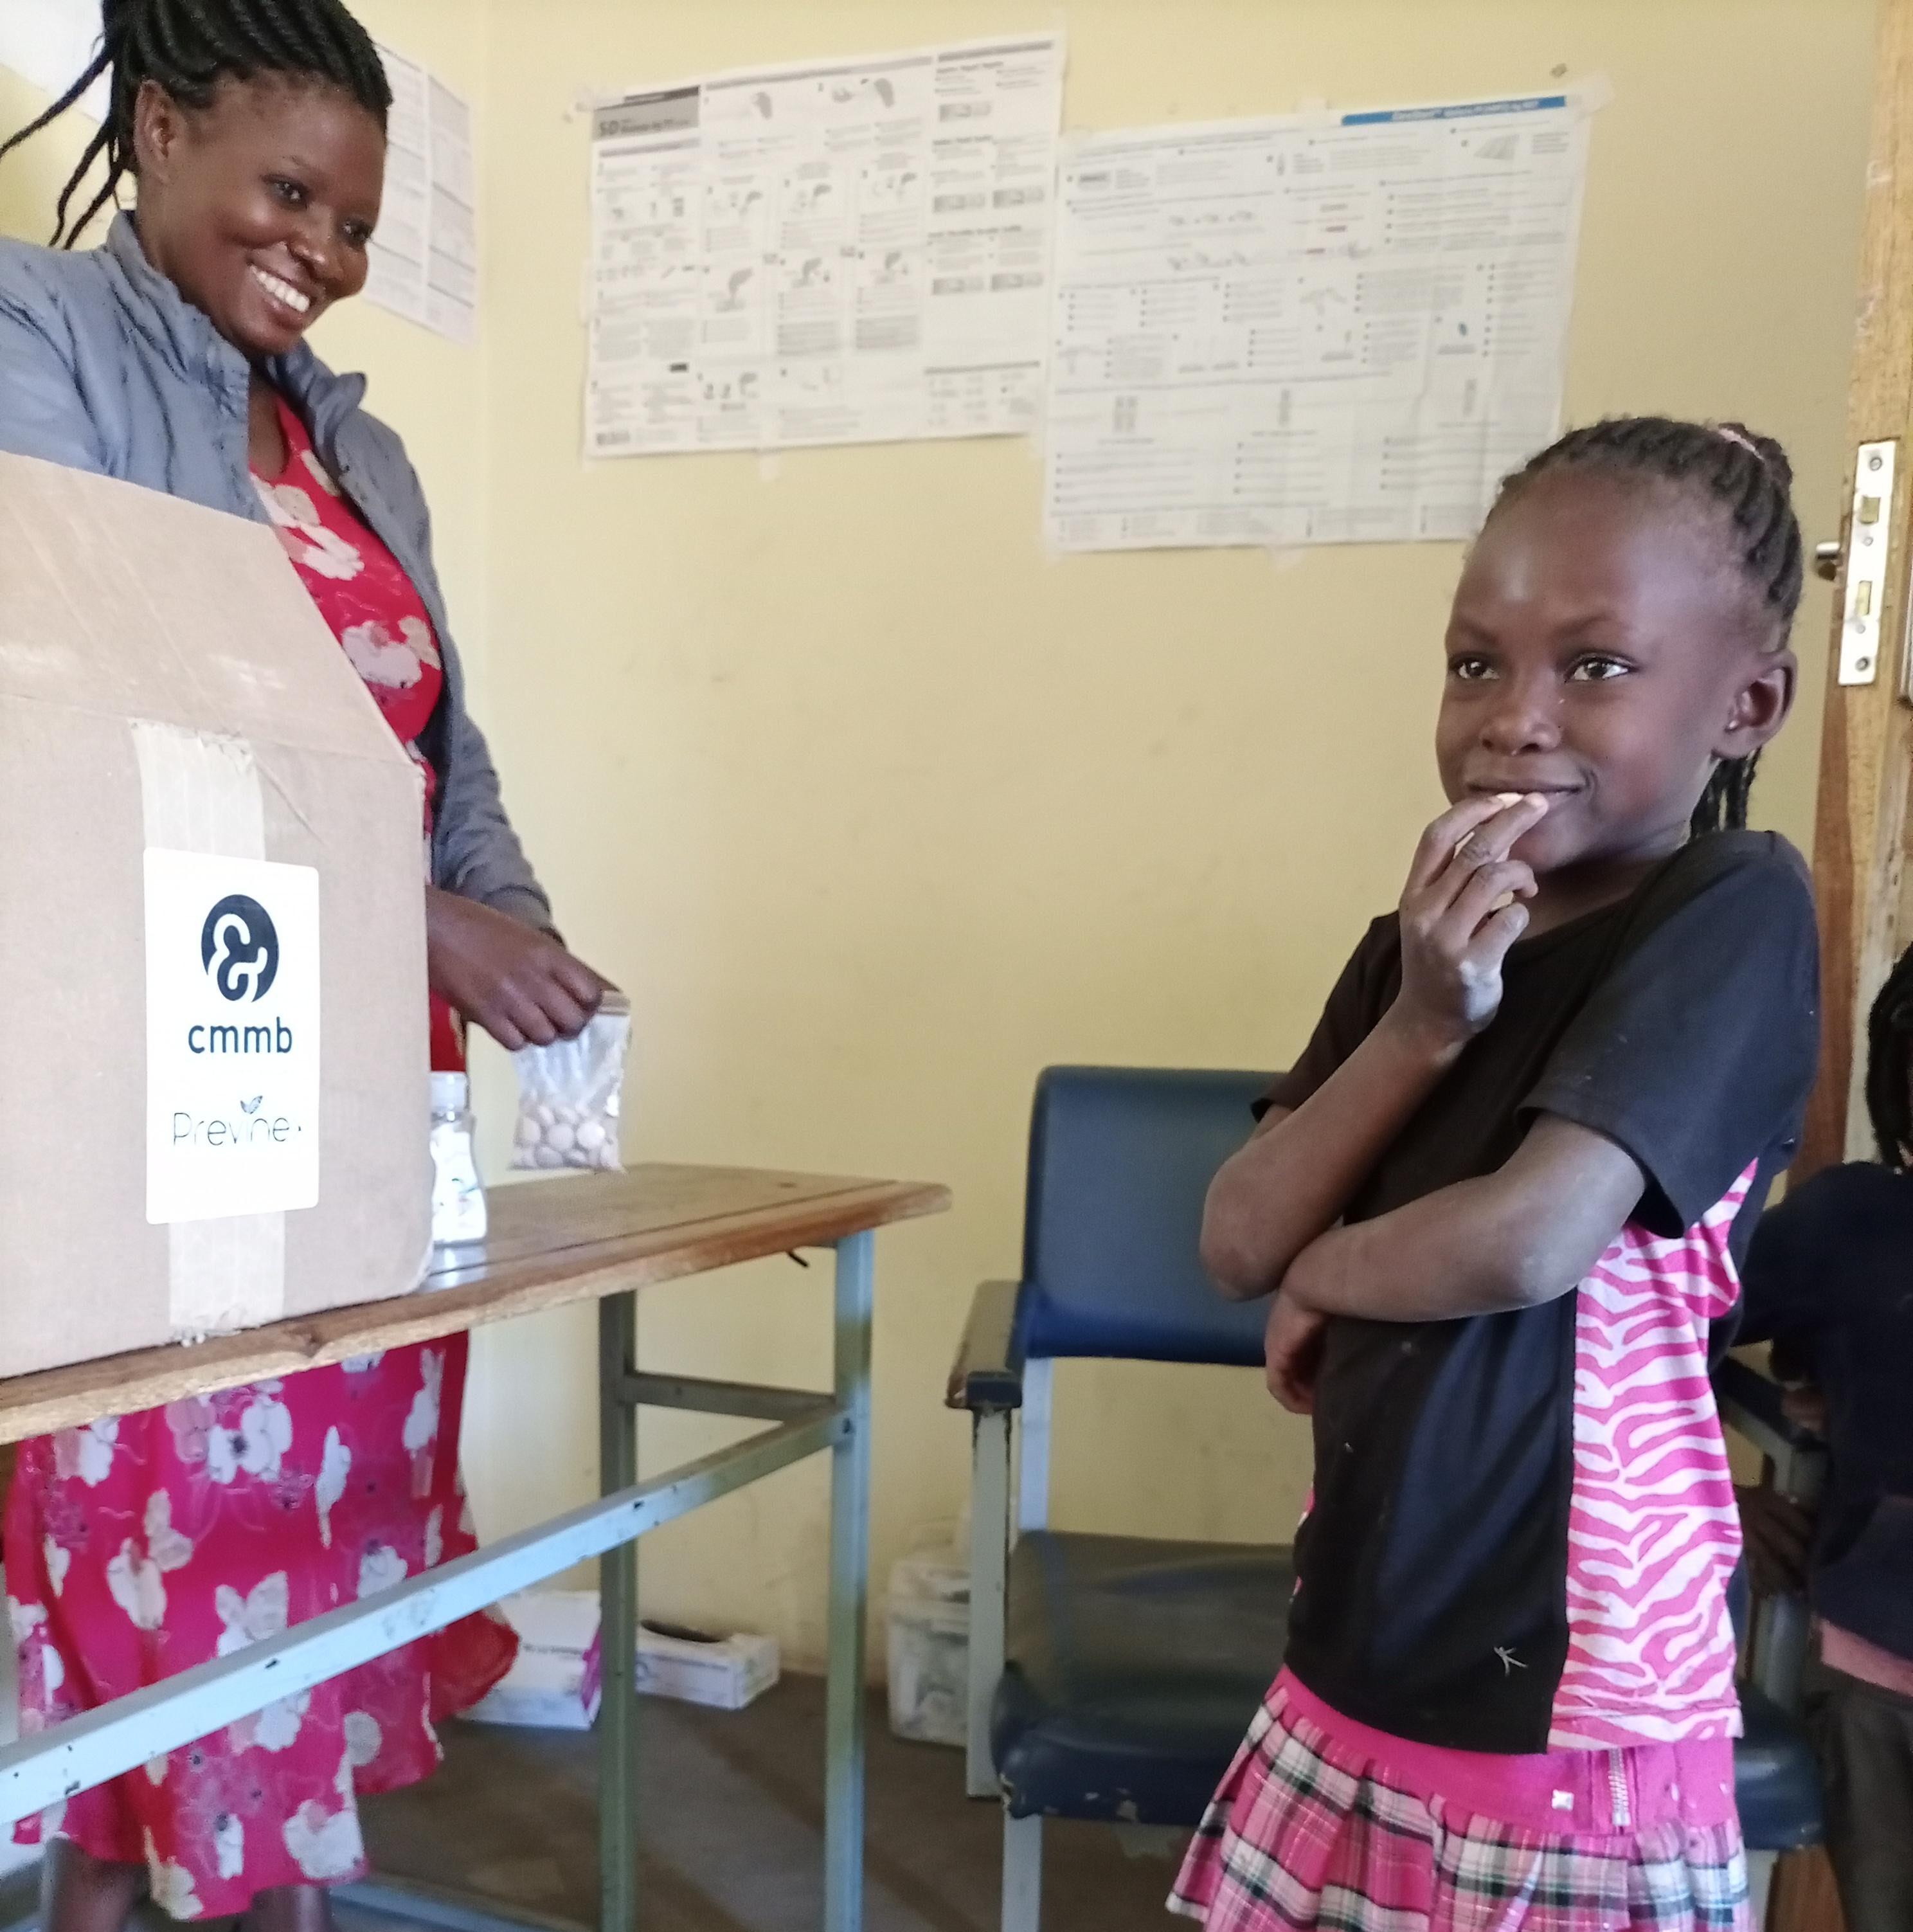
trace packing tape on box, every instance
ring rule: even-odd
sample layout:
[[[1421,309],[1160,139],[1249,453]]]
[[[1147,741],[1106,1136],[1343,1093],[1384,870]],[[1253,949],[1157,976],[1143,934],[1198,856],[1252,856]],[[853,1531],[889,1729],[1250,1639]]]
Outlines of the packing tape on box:
[[[244,742],[148,720],[130,723],[141,782],[145,847],[257,861],[265,860],[263,794],[251,747]],[[285,1220],[282,1213],[172,1223],[169,1227],[169,1322],[175,1339],[184,1340],[259,1325],[283,1315],[285,1300]]]

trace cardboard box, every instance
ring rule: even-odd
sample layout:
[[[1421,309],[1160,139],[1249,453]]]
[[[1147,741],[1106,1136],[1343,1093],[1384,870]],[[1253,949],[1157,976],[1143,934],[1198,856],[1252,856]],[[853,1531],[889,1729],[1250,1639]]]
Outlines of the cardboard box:
[[[520,1654],[500,1684],[466,1714],[478,1721],[556,1729],[583,1730],[595,1723],[602,1695],[602,1654],[599,1592],[533,1589],[504,1599],[497,1609],[520,1635]],[[779,1649],[774,1639],[745,1634],[721,1637],[659,1629],[640,1624],[637,1638],[635,1690],[727,1710],[741,1709],[778,1683],[780,1668]]]
[[[584,1731],[594,1724],[601,1700],[601,1653],[598,1642],[599,1600],[598,1592],[532,1590],[504,1599],[497,1609],[520,1636],[520,1652],[505,1678],[466,1715],[474,1721],[537,1728]]]
[[[780,1655],[775,1639],[740,1633],[724,1636],[680,1634],[640,1625],[634,1685],[639,1694],[665,1696],[724,1710],[742,1709],[777,1684],[780,1672]]]
[[[271,530],[138,488],[22,458],[0,457],[0,1280],[7,1285],[0,1376],[8,1376],[407,1292],[430,1250],[427,1034],[419,777],[303,589]]]

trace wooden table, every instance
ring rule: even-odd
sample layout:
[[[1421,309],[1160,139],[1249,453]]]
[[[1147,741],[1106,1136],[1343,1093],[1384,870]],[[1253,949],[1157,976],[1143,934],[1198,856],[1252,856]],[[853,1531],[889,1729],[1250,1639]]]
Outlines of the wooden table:
[[[444,1250],[421,1289],[408,1297],[290,1321],[186,1348],[156,1348],[0,1382],[0,1444],[589,1299],[600,1302],[601,1499],[228,1657],[184,1672],[0,1752],[0,1823],[29,1815],[420,1637],[592,1556],[601,1561],[604,1694],[599,1724],[601,1932],[629,1932],[636,1912],[635,1763],[636,1540],[652,1528],[826,1449],[832,1455],[824,1924],[827,1932],[854,1932],[862,1922],[862,1712],[868,1531],[869,1373],[874,1229],[948,1208],[948,1190],[931,1185],[653,1163],[617,1178],[592,1176],[496,1190],[486,1242]],[[644,1373],[636,1363],[634,1291],[646,1285],[807,1246],[835,1250],[835,1375],[828,1394]],[[769,1425],[739,1444],[639,1483],[634,1412],[645,1405],[745,1417]],[[476,1901],[373,1882],[347,1890],[383,1910],[475,1932],[508,1922]]]

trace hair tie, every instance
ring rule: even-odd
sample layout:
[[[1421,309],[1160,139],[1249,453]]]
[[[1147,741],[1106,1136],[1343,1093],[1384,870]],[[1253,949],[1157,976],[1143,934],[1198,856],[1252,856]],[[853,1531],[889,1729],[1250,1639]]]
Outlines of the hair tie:
[[[1756,444],[1746,435],[1735,428],[1726,425],[1715,424],[1714,431],[1720,437],[1748,451],[1764,467],[1767,466],[1766,458]]]

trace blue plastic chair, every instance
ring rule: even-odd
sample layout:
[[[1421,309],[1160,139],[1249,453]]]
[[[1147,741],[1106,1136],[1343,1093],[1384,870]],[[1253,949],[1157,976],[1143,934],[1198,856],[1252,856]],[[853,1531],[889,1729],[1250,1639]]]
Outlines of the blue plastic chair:
[[[1034,1932],[1039,1917],[1042,1822],[1046,1816],[1168,1827],[1195,1825],[1276,1671],[1284,1650],[1294,1566],[1288,1548],[1183,1543],[1052,1532],[1048,1526],[1051,1364],[1060,1357],[1096,1357],[1260,1367],[1265,1310],[1224,1301],[1202,1273],[1197,1254],[1203,1202],[1213,1173],[1247,1136],[1252,1100],[1269,1084],[1268,1073],[1057,1067],[1039,1077],[1030,1132],[1022,1277],[979,1287],[948,1394],[974,1418],[968,1788],[977,1797],[1000,1795],[1006,1813],[1003,1922],[1006,1932]],[[1012,1417],[1018,1429],[1012,1507]]]
[[[1031,1124],[1021,1277],[981,1286],[949,1382],[948,1402],[971,1413],[974,1427],[967,1786],[973,1797],[1000,1797],[1005,1812],[1003,1932],[1034,1932],[1039,1924],[1042,1821],[1046,1816],[1187,1828],[1195,1826],[1281,1662],[1294,1572],[1291,1549],[1075,1534],[1048,1526],[1051,1364],[1061,1357],[1100,1357],[1260,1367],[1265,1310],[1225,1302],[1204,1276],[1197,1255],[1202,1205],[1210,1180],[1249,1130],[1249,1104],[1271,1076],[1245,1072],[1056,1066],[1039,1078]],[[1789,1640],[1756,1637],[1756,1670],[1780,1697],[1751,1690],[1744,1701],[1749,1735],[1735,1757],[1744,1828],[1763,1889],[1773,1853],[1819,1840],[1819,1789],[1804,1736],[1788,1714]],[[1759,1389],[1741,1392],[1732,1414],[1758,1429]]]

